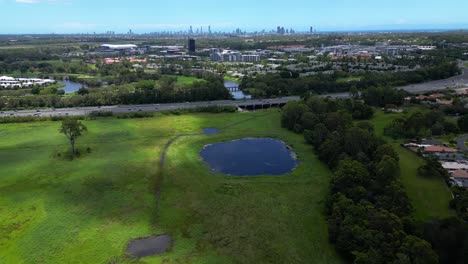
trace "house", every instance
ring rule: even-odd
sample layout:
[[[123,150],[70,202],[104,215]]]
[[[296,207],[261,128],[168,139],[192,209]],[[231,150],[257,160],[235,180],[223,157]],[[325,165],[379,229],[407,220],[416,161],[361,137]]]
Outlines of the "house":
[[[440,105],[451,105],[453,104],[453,100],[441,100],[437,99],[436,102]]]
[[[461,187],[465,187],[468,188],[468,172],[464,170],[457,170],[451,172],[451,178],[455,183],[457,185]]]
[[[425,146],[424,148],[424,152],[429,153],[454,153],[458,152],[458,150],[443,146]]]
[[[466,160],[463,154],[461,153],[435,153],[439,160],[444,161],[453,161],[462,160]]]
[[[450,172],[461,170],[468,170],[468,164],[463,163],[459,162],[442,162],[441,164],[444,169],[449,171]]]

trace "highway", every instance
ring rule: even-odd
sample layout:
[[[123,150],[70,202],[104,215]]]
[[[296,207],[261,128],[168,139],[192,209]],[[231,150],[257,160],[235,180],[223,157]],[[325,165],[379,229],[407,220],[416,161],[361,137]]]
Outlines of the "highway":
[[[464,65],[467,62],[465,61],[459,63],[459,66],[462,70],[462,74],[446,79],[427,82],[419,84],[409,85],[396,88],[402,89],[407,91],[411,93],[420,93],[444,89],[448,87],[453,88],[464,86],[468,86],[468,71]]]
[[[182,109],[186,109],[209,106],[215,105],[222,106],[227,106],[250,107],[261,108],[265,106],[283,104],[293,100],[298,100],[299,96],[286,97],[270,99],[236,100],[227,100],[200,102],[172,103],[164,104],[126,105],[107,106],[97,107],[85,107],[50,109],[27,110],[5,111],[0,111],[0,117],[13,116],[40,116],[44,117],[57,116],[81,116],[88,115],[92,112],[111,112],[115,114],[142,112],[157,112]],[[447,79],[400,87],[397,89],[403,89],[411,93],[419,93],[465,85],[468,86],[468,71],[464,66],[465,61],[460,63],[463,72],[461,75],[455,76]],[[320,96],[335,98],[350,98],[350,93],[336,93],[332,94],[325,94]]]
[[[6,111],[0,112],[0,117],[11,116],[40,116],[44,117],[55,116],[81,116],[88,115],[92,112],[111,112],[115,114],[142,112],[157,112],[181,109],[186,109],[216,105],[221,106],[234,106],[243,107],[250,106],[260,108],[263,106],[276,105],[283,104],[293,100],[299,100],[299,96],[293,96],[289,97],[277,98],[271,99],[245,100],[224,100],[218,101],[196,102],[179,103],[159,104],[131,105],[101,106],[103,107],[82,107],[70,108],[48,109],[28,110]]]

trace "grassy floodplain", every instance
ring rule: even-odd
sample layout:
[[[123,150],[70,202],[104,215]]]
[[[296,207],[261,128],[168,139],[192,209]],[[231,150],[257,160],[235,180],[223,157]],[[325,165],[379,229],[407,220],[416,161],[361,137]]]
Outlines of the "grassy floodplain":
[[[423,159],[400,145],[404,141],[393,141],[393,145],[400,157],[401,179],[412,204],[414,209],[414,215],[417,220],[425,221],[436,218],[444,218],[454,216],[455,212],[449,208],[449,203],[451,199],[451,194],[443,179],[439,178],[426,178],[422,177],[417,174],[417,169],[424,164]],[[404,115],[403,113],[388,113],[378,110],[372,120],[376,130],[376,134],[382,136],[385,126],[397,118]],[[411,108],[407,110],[411,113],[418,109]],[[387,141],[392,142],[392,138],[386,138]]]
[[[84,121],[89,130],[77,143],[83,154],[80,158],[71,161],[59,154],[69,150],[65,136],[58,133],[60,122],[46,122],[0,125],[0,263],[134,263],[340,263],[341,261],[328,241],[327,226],[322,213],[322,202],[327,192],[330,172],[316,157],[301,136],[280,128],[278,109],[268,111],[230,114],[195,114],[176,116],[157,115],[153,118],[137,119],[104,118]],[[267,176],[251,178],[233,177],[213,173],[197,154],[205,144],[245,137],[273,137],[286,141],[300,157],[301,165],[290,174],[283,176]],[[134,262],[124,255],[127,242],[135,238],[169,233],[175,238],[171,250],[162,256],[144,258]],[[227,127],[218,134],[179,138],[168,150],[164,170],[159,172],[160,157],[165,145],[178,134],[201,133],[204,127]],[[160,173],[164,176],[159,204],[154,192]],[[87,147],[91,147],[91,154],[84,151]]]
[[[200,78],[186,76],[170,75],[164,75],[162,76],[172,77],[176,77],[177,79],[177,83],[182,84],[191,84],[196,81],[205,81],[202,79],[198,79]]]

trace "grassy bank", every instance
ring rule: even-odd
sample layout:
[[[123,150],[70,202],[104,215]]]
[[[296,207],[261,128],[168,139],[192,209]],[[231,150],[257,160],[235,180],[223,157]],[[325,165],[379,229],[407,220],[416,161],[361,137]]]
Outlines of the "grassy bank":
[[[112,118],[84,121],[90,131],[77,141],[81,150],[91,147],[91,154],[83,150],[80,158],[70,161],[63,154],[69,148],[64,136],[58,133],[60,122],[48,122],[1,125],[0,130],[0,234],[0,259],[6,263],[106,263],[112,260],[126,264],[125,247],[134,238],[166,233],[173,235],[174,241],[171,251],[162,256],[140,259],[142,263],[340,263],[339,259],[328,241],[326,224],[322,215],[322,199],[326,195],[330,173],[325,166],[318,161],[310,147],[304,143],[302,137],[279,127],[279,111],[274,109],[267,112],[232,114],[194,114],[178,116],[158,115],[154,118],[136,119],[118,119]],[[245,137],[267,137],[280,138],[292,145],[302,164],[289,175],[273,177],[240,178],[215,174],[199,158],[198,153],[205,144]],[[165,144],[179,133],[200,133],[204,127],[224,127],[230,124],[235,124],[217,135],[181,138],[172,145],[167,154],[160,203],[157,207],[154,192],[160,156]]]
[[[454,212],[449,207],[449,203],[451,199],[451,194],[443,179],[439,178],[428,178],[422,177],[417,174],[417,169],[424,164],[424,160],[414,153],[401,146],[402,141],[393,141],[389,138],[385,139],[392,142],[400,157],[401,179],[404,186],[414,208],[414,215],[417,219],[425,221],[435,218],[443,218],[453,216]],[[404,115],[401,113],[390,113],[386,114],[379,109],[372,120],[377,134],[383,136],[384,127],[398,117]],[[410,112],[415,109],[409,109]]]
[[[177,83],[182,84],[191,84],[196,81],[203,81],[205,80],[194,77],[183,76],[173,75],[164,75],[162,76],[172,77],[176,77],[177,79]]]

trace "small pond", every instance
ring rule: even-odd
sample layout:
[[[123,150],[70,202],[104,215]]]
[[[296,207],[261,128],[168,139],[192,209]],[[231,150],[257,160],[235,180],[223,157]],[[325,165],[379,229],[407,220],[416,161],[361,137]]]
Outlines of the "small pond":
[[[171,236],[167,235],[162,235],[158,236],[138,239],[131,242],[130,243],[127,248],[127,253],[136,257],[141,258],[149,256],[158,255],[165,253],[171,245],[172,241]]]
[[[86,86],[79,83],[71,81],[65,80],[63,81],[59,81],[59,82],[64,84],[65,86],[61,88],[61,89],[65,91],[66,94],[77,92],[80,88]]]
[[[205,128],[203,129],[204,133],[204,134],[209,135],[211,135],[219,133],[219,129],[215,128]]]
[[[225,174],[239,176],[272,175],[281,175],[289,173],[299,164],[294,154],[284,142],[270,138],[248,138],[239,140],[208,145],[199,153],[205,162],[207,162],[214,171]]]

